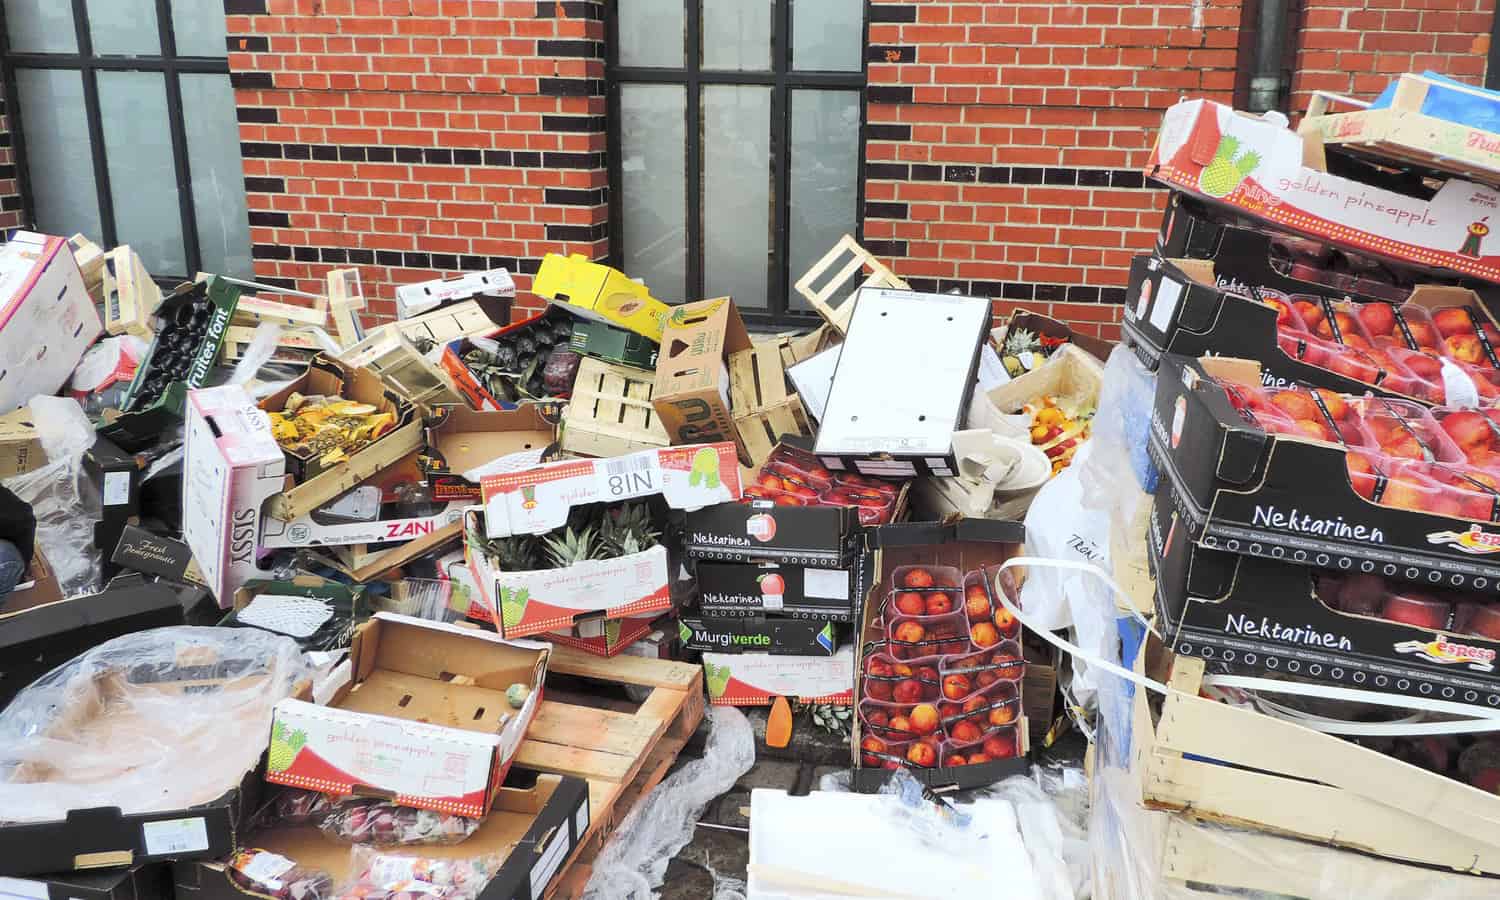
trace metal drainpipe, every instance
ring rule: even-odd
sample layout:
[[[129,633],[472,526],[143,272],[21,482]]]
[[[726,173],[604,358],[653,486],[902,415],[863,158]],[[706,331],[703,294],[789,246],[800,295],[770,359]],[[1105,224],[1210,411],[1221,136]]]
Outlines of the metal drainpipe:
[[[1291,71],[1295,63],[1297,47],[1297,17],[1300,11],[1298,0],[1260,0],[1255,26],[1253,58],[1250,65],[1247,99],[1248,112],[1261,112],[1275,109],[1286,113],[1291,90]]]

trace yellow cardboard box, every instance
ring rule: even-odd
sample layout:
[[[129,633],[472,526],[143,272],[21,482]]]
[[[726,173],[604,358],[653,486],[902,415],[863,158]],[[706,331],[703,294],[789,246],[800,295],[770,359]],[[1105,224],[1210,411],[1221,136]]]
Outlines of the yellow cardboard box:
[[[579,253],[569,257],[547,253],[533,282],[532,292],[584,317],[612,324],[660,342],[666,320],[672,308],[651,296],[647,288],[614,269],[591,261]]]

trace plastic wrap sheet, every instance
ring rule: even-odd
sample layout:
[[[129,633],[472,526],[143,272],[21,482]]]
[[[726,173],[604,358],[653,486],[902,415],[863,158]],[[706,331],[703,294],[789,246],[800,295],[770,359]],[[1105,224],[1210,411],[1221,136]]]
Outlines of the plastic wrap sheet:
[[[710,707],[707,716],[711,726],[703,758],[687,763],[670,775],[630,811],[597,857],[584,896],[585,900],[650,900],[654,887],[661,886],[669,860],[691,841],[697,819],[711,800],[729,790],[754,765],[756,744],[750,724],[742,712],[731,707]],[[737,895],[740,885],[718,881],[715,900],[726,900]]]
[[[221,796],[257,764],[268,743],[272,704],[292,694],[309,673],[294,641],[250,629],[172,627],[126,635],[96,647],[25,688],[0,715],[0,819],[17,822],[58,820],[71,809],[115,806],[127,813],[164,811],[210,802]]]
[[[4,485],[32,507],[37,523],[36,542],[55,573],[65,598],[97,593],[102,586],[102,556],[94,545],[94,524],[102,518],[102,503],[83,470],[83,456],[94,443],[96,433],[77,402],[71,399],[38,396],[29,405],[49,464],[6,480]]]
[[[424,857],[357,845],[351,852],[351,872],[355,873],[354,880],[336,890],[333,896],[338,900],[415,900],[420,897],[435,900],[474,900],[506,860],[503,854],[491,854],[459,859]]]

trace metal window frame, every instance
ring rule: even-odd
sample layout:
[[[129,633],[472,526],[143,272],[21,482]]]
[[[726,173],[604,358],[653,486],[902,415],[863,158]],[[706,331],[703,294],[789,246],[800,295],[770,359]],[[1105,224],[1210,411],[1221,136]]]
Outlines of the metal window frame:
[[[869,3],[861,4],[861,66],[851,71],[797,70],[792,67],[792,0],[772,0],[771,71],[707,70],[702,67],[702,0],[684,0],[684,65],[680,68],[622,66],[619,62],[619,7],[611,3],[607,25],[606,74],[607,105],[607,150],[610,187],[610,262],[617,267],[623,266],[624,242],[619,226],[623,212],[620,86],[627,84],[678,84],[685,88],[685,146],[687,259],[685,291],[689,299],[705,297],[703,207],[702,87],[706,85],[750,85],[771,87],[770,136],[771,175],[770,260],[768,264],[766,308],[740,308],[747,323],[765,326],[803,326],[819,320],[815,312],[790,308],[790,227],[791,99],[793,90],[814,89],[857,92],[860,114],[857,142],[855,237],[863,240],[867,117]]]
[[[23,120],[16,77],[17,69],[46,69],[78,71],[83,79],[84,104],[100,213],[103,246],[109,248],[119,244],[110,180],[96,72],[162,72],[187,272],[154,275],[154,280],[175,284],[203,269],[191,180],[180,78],[182,74],[230,75],[227,54],[223,57],[177,56],[170,0],[154,0],[161,55],[96,55],[93,48],[86,0],[70,0],[78,50],[74,53],[13,52],[0,14],[0,69],[4,76],[6,110],[9,116],[16,173],[26,223],[36,223],[35,205],[27,162]]]

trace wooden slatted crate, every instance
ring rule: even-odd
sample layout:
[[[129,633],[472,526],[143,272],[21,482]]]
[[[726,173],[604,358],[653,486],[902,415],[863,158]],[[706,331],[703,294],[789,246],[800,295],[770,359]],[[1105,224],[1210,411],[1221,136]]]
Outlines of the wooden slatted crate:
[[[810,435],[812,428],[800,398],[788,383],[779,346],[773,342],[755,344],[752,349],[730,354],[730,406],[737,430],[756,467],[760,466],[779,442],[782,435]]]
[[[541,706],[514,760],[518,767],[582,777],[589,782],[590,826],[572,857],[544,895],[547,900],[580,897],[587,882],[592,861],[622,819],[642,796],[650,792],[664,778],[705,714],[701,666],[625,655],[607,658],[563,646],[554,646],[549,662],[548,683]],[[611,708],[597,696],[601,692],[554,684],[566,680],[560,676],[649,690],[645,700],[633,712]]]
[[[586,357],[581,363],[564,417],[564,428],[560,446],[567,451],[587,456],[610,457],[641,450],[668,446],[672,441],[657,416],[651,401],[654,384],[654,373]]]
[[[845,333],[853,312],[856,289],[835,306],[831,299],[836,291],[867,268],[871,273],[859,287],[882,287],[910,291],[909,285],[855,241],[851,235],[845,235],[793,285],[840,336]],[[824,279],[828,272],[846,255],[849,257],[833,275]],[[813,288],[821,280],[822,287]]]

